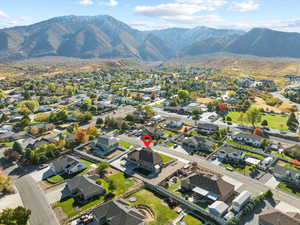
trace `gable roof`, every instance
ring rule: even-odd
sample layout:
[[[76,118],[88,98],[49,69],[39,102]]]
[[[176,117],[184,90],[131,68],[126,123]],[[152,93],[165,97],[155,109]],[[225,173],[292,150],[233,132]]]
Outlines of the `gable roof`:
[[[293,214],[288,215],[288,213],[286,214],[278,210],[274,209],[269,209],[264,212],[259,216],[259,220],[263,222],[267,223],[271,225],[300,225],[300,223],[299,214]]]
[[[143,220],[144,218],[139,212],[131,208],[127,207],[127,206],[116,201],[110,201],[99,206],[93,210],[94,215],[97,219],[99,221],[102,219],[106,219],[106,221],[109,221],[109,225],[140,225],[144,224]]]
[[[225,181],[220,177],[216,176],[209,176],[205,174],[199,174],[197,175],[193,175],[187,178],[192,185],[199,187],[208,191],[211,193],[221,196],[225,196],[229,193],[233,191],[234,191],[234,185],[231,184]]]
[[[263,138],[257,135],[252,134],[248,133],[241,133],[243,132],[232,135],[235,137],[238,137],[250,139],[255,141],[259,141],[259,142],[263,140]]]

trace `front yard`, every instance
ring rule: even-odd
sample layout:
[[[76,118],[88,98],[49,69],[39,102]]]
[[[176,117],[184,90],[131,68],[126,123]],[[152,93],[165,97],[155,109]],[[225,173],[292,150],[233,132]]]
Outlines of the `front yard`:
[[[160,156],[163,161],[163,163],[168,163],[173,160],[175,159],[171,157],[163,154],[159,153]]]
[[[202,225],[204,224],[203,221],[198,220],[198,219],[191,215],[187,215],[183,218],[182,222],[183,220],[186,224],[187,225]]]
[[[119,143],[121,146],[127,149],[129,149],[132,145],[129,143],[123,140],[120,140]]]
[[[53,208],[61,207],[66,214],[69,218],[74,216],[84,211],[104,202],[106,198],[112,194],[116,195],[114,196],[119,196],[125,193],[131,187],[136,184],[136,181],[132,178],[130,178],[126,177],[124,173],[120,172],[107,177],[110,181],[111,179],[115,185],[115,190],[112,190],[114,191],[109,190],[109,184],[103,179],[101,179],[101,186],[106,190],[106,194],[103,196],[101,196],[97,199],[91,201],[86,204],[82,205],[78,205],[73,197],[67,199],[62,201],[57,202],[52,205]]]
[[[272,114],[262,113],[262,117],[261,121],[266,120],[268,121],[268,127],[273,129],[284,130],[289,130],[287,124],[288,116],[278,115]],[[229,112],[227,116],[231,117],[233,123],[242,124],[251,125],[248,121],[247,122],[245,117],[242,122],[240,119],[241,115],[241,112]],[[261,126],[260,124],[256,124],[257,126]]]
[[[283,183],[280,183],[278,187],[284,191],[290,193],[299,197],[300,197],[300,189],[296,191],[297,190],[295,190]]]
[[[149,191],[144,189],[130,196],[129,198],[134,196],[135,198],[136,196],[136,202],[133,202],[132,205],[134,207],[140,205],[140,204],[145,205],[151,208],[155,214],[155,218],[153,221],[149,222],[149,225],[166,225],[171,224],[174,219],[179,215],[166,204],[163,201],[160,197]]]

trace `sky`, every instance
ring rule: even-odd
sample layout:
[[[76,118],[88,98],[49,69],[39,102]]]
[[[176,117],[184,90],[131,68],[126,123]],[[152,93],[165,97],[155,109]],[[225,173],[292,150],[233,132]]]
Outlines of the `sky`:
[[[32,24],[41,21],[55,17],[69,15],[110,15],[124,22],[137,29],[142,30],[162,29],[172,27],[183,27],[190,28],[198,26],[205,26],[217,28],[230,28],[248,30],[254,27],[263,27],[277,30],[295,32],[300,32],[300,0],[0,0],[0,28]]]

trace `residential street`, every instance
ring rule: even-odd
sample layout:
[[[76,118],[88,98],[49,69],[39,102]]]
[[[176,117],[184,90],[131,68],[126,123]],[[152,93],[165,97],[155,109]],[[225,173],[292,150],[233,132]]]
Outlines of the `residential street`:
[[[15,182],[25,207],[31,210],[30,223],[32,225],[59,225],[59,223],[50,206],[48,203],[44,194],[35,181],[30,175],[25,175],[27,176],[22,177],[19,179],[15,180]]]
[[[155,151],[156,150],[167,153],[168,155],[172,155],[176,157],[176,158],[180,158],[192,162],[197,162],[201,166],[207,169],[209,169],[235,180],[237,180],[243,184],[238,191],[240,192],[244,190],[247,190],[255,194],[258,194],[266,191],[271,188],[262,183],[256,180],[246,176],[234,171],[229,171],[224,168],[214,164],[213,163],[195,155],[192,156],[186,153],[180,152],[173,149],[161,146],[156,146],[151,148]],[[300,198],[295,197],[277,189],[273,189],[274,197],[279,200],[287,203],[296,208],[300,208]],[[136,138],[126,137],[123,134],[121,139],[122,139],[128,142],[133,143],[137,143]]]

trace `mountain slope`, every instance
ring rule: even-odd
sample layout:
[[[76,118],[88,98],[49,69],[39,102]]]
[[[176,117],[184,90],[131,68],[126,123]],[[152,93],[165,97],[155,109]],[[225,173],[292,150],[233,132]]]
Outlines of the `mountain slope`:
[[[275,31],[269,29],[255,28],[243,35],[238,38],[233,42],[227,46],[225,50],[232,53],[242,54],[246,54],[259,56],[272,57],[291,57],[300,58],[300,33],[295,33]]]
[[[159,40],[149,40],[145,41],[145,35],[143,32],[133,29],[127,25],[109,16],[95,16],[89,17],[67,16],[55,18],[39,23],[28,26],[5,29],[0,30],[0,60],[7,60],[47,56],[63,56],[83,58],[117,58],[134,58],[145,59],[150,58],[154,60],[163,60],[171,55],[167,52],[161,51],[169,48],[165,43],[160,41],[159,47],[155,42]],[[143,43],[144,48],[141,53],[139,49]]]

